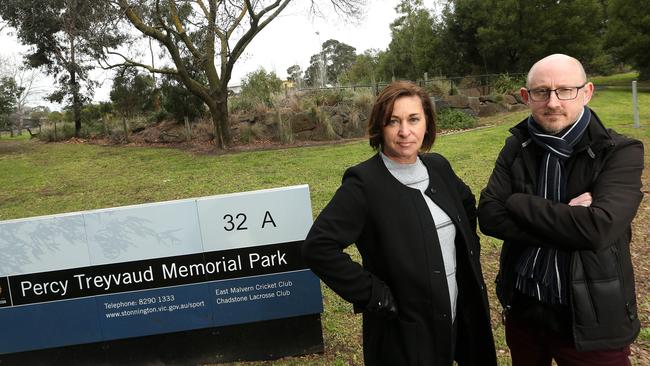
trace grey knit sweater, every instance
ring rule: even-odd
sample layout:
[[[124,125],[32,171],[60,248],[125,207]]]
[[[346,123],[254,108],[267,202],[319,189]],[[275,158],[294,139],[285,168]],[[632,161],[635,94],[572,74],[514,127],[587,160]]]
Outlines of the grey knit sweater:
[[[411,164],[404,164],[396,162],[392,160],[382,153],[380,153],[383,161],[390,173],[399,181],[408,187],[419,190],[423,196],[428,206],[435,224],[443,258],[449,291],[450,303],[452,311],[452,321],[456,317],[456,303],[458,291],[456,276],[456,252],[455,243],[456,229],[449,216],[424,193],[428,186],[429,182],[428,172],[422,161],[418,158],[416,162]]]

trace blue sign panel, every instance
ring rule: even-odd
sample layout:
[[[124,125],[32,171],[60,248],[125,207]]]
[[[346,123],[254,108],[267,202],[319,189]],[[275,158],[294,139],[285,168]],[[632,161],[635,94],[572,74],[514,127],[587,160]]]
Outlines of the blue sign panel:
[[[0,267],[0,322],[7,331],[0,333],[0,354],[189,330],[285,318],[323,312],[319,280],[302,264],[300,246],[311,224],[311,210],[307,185],[286,188],[116,208],[0,222]]]

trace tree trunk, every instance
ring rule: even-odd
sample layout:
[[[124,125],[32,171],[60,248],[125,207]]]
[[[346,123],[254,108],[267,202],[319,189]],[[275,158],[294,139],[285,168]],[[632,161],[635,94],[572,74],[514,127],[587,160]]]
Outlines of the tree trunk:
[[[215,140],[215,144],[217,148],[222,149],[226,148],[230,145],[231,141],[228,110],[228,100],[227,89],[224,91],[219,91],[218,94],[208,106],[212,117]]]
[[[71,72],[71,80],[73,96],[73,111],[75,123],[75,136],[80,138],[81,122],[81,102],[79,94],[79,87],[76,81],[76,77],[75,72]]]
[[[80,137],[81,123],[81,102],[79,94],[79,86],[76,79],[77,76],[74,68],[76,65],[76,56],[75,49],[76,45],[74,36],[70,36],[70,64],[68,68],[70,75],[70,85],[72,93],[73,99],[73,112],[75,123],[75,137]]]
[[[217,149],[224,149],[224,143],[221,132],[220,114],[219,109],[216,102],[214,103],[209,103],[208,105],[212,119],[213,125],[214,143]]]

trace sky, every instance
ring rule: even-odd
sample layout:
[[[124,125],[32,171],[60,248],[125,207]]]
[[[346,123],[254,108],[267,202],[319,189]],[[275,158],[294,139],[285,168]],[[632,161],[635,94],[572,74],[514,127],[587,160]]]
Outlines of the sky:
[[[320,45],[328,39],[334,39],[355,47],[358,55],[372,48],[383,50],[387,48],[391,38],[389,24],[397,18],[395,7],[400,0],[369,0],[362,19],[354,22],[344,19],[329,11],[327,0],[321,1],[324,17],[309,17],[307,13],[304,0],[298,0],[291,3],[287,8],[251,41],[245,52],[235,65],[229,85],[239,85],[241,80],[245,75],[262,67],[267,71],[274,71],[282,80],[287,77],[286,69],[297,63],[304,71],[309,65],[310,57],[320,51]],[[27,46],[20,45],[16,37],[11,34],[11,30],[0,33],[0,56],[20,59],[20,53],[29,50]],[[93,100],[96,102],[109,100],[112,73],[98,69],[92,75],[93,79],[99,81],[101,85],[96,91]],[[53,110],[60,110],[61,106],[44,101],[43,97],[46,93],[45,92],[29,101],[29,105],[47,105]],[[45,77],[40,82],[42,90],[52,89],[53,79]],[[424,0],[425,6],[433,8],[435,0]]]

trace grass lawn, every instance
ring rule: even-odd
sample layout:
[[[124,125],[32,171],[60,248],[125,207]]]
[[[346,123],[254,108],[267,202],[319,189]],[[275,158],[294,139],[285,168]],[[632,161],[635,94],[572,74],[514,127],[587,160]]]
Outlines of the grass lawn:
[[[619,86],[624,87],[631,88],[632,81],[637,80],[638,87],[650,87],[650,80],[638,81],[639,73],[637,72],[627,72],[629,73],[618,74],[607,76],[597,76],[588,78],[597,86]]]
[[[335,145],[218,155],[196,155],[173,149],[108,147],[68,143],[45,144],[23,139],[11,139],[1,136],[0,144],[0,220],[82,210],[236,192],[299,184],[309,184],[314,215],[318,214],[334,193],[346,168],[364,160],[373,154],[366,141],[360,141]],[[464,179],[477,196],[486,183],[494,162],[505,138],[509,135],[508,128],[526,116],[525,111],[483,119],[486,128],[438,137],[433,149],[447,157],[460,177]],[[360,317],[353,315],[351,306],[324,287],[324,304],[323,324],[326,354],[286,359],[263,363],[239,363],[245,365],[362,365]],[[641,128],[633,128],[630,90],[604,90],[598,92],[590,104],[607,126],[642,140],[650,147],[650,93],[639,93]],[[502,328],[498,320],[500,310],[494,295],[493,283],[501,242],[483,236],[482,260],[491,298],[493,321],[501,365],[509,364]],[[640,291],[639,298],[644,326],[650,326],[650,293]],[[637,348],[644,352],[650,352],[650,328],[644,328]],[[637,272],[637,283],[647,281],[648,272]],[[642,364],[641,358],[635,352],[634,363]]]

